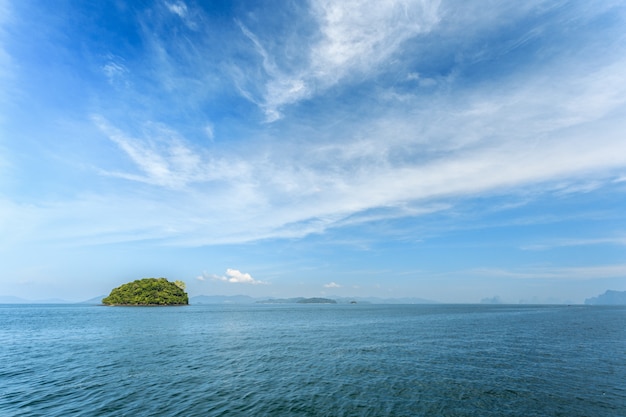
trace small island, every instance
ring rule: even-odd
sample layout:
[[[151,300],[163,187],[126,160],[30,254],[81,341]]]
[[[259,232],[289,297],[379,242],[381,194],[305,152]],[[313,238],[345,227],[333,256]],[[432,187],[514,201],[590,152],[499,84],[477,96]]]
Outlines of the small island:
[[[170,282],[165,278],[144,278],[128,283],[124,284],[112,290],[109,296],[101,300],[104,305],[117,306],[164,306],[189,305],[188,294],[184,291],[185,285],[182,281]]]

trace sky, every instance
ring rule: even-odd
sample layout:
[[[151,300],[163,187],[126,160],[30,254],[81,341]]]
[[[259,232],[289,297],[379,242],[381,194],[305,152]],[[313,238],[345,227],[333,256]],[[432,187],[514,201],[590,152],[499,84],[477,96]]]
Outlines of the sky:
[[[0,0],[0,295],[37,299],[58,298],[79,301],[102,295],[121,284],[147,276],[185,281],[189,295],[246,295],[257,297],[416,297],[447,303],[472,303],[491,298],[508,303],[580,303],[607,290],[626,290],[626,1],[458,1],[436,0],[342,1],[58,0]]]

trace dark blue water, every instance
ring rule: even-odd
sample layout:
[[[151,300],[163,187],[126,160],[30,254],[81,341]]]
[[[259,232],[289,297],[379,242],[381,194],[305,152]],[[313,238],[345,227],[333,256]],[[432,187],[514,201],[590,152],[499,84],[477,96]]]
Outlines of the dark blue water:
[[[626,416],[626,307],[557,306],[407,306],[359,305],[263,305],[132,308],[91,306],[0,306],[0,416],[537,416]]]

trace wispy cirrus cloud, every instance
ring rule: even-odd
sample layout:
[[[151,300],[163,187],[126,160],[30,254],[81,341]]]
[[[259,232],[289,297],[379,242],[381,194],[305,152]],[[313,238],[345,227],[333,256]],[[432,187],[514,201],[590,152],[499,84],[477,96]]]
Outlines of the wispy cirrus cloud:
[[[177,15],[181,18],[186,18],[188,14],[188,10],[187,6],[184,2],[180,1],[175,1],[177,2],[166,2],[165,4],[168,9],[169,10],[173,13]]]
[[[352,71],[367,73],[375,70],[392,55],[397,52],[404,41],[419,34],[430,31],[439,21],[439,0],[429,1],[425,0],[380,2],[375,4],[360,0],[339,3],[325,0],[312,2],[311,9],[320,29],[322,39],[312,47],[311,58],[314,67],[311,72],[325,83],[334,84]]]
[[[474,276],[519,279],[540,279],[563,280],[570,280],[574,281],[581,280],[588,280],[618,278],[626,276],[626,264],[613,264],[609,265],[603,265],[572,267],[533,267],[522,269],[508,270],[510,269],[499,269],[491,268],[477,269],[466,272]]]
[[[124,62],[122,58],[111,55],[106,58],[107,59],[106,63],[102,65],[102,71],[108,81],[110,85],[114,86],[121,85],[125,87],[129,87],[128,74],[129,71]]]
[[[7,29],[12,20],[12,11],[8,1],[4,0],[0,0],[0,106],[4,106],[12,96],[11,91],[14,90],[12,79],[17,68],[13,58],[7,49],[7,45],[10,41],[10,37],[8,36]],[[0,111],[0,122],[2,122],[5,116]]]
[[[185,24],[189,29],[196,30],[198,29],[198,22],[195,20],[199,17],[196,9],[190,10],[190,9],[185,2],[179,0],[171,2],[165,1],[165,6],[169,11],[180,18]]]
[[[164,126],[153,126],[144,137],[137,138],[112,127],[101,118],[94,118],[95,123],[135,164],[137,172],[105,170],[106,174],[176,190],[187,190],[184,197],[193,214],[188,229],[197,221],[205,237],[188,234],[186,238],[192,244],[204,244],[226,235],[238,242],[262,238],[303,236],[347,224],[377,218],[410,216],[450,208],[447,198],[494,193],[545,184],[548,191],[562,189],[557,185],[567,178],[567,189],[576,193],[577,184],[593,184],[593,190],[614,180],[626,163],[626,145],[620,133],[626,126],[619,114],[624,111],[624,77],[616,72],[625,65],[615,63],[585,77],[585,87],[575,87],[575,76],[564,76],[561,84],[552,86],[537,82],[511,89],[508,94],[488,95],[470,92],[462,96],[460,102],[435,101],[430,109],[402,118],[385,114],[354,126],[349,124],[338,128],[334,141],[299,141],[296,146],[252,147],[211,155],[204,148],[188,144],[180,134]],[[600,91],[609,91],[607,84],[614,85],[613,92],[599,95],[597,100],[585,101],[586,92],[594,83]],[[544,102],[538,109],[535,97],[541,91]],[[433,119],[439,120],[437,124],[427,123]],[[254,220],[247,218],[254,211]]]
[[[602,245],[609,245],[626,246],[626,237],[606,237],[602,238],[591,238],[569,239],[552,240],[545,243],[522,246],[521,250],[540,251],[549,250],[562,247],[591,246]]]
[[[347,2],[334,2],[323,0],[317,0],[310,3],[310,17],[317,27],[317,33],[313,42],[304,39],[301,46],[307,48],[305,63],[296,68],[281,66],[271,50],[268,50],[261,39],[243,24],[239,22],[242,32],[251,41],[262,60],[262,67],[267,77],[258,81],[264,84],[260,90],[261,97],[256,98],[251,91],[242,90],[245,96],[262,107],[269,122],[277,121],[281,116],[281,108],[311,97],[343,81],[353,78],[369,77],[374,73],[397,52],[404,41],[422,33],[430,31],[439,21],[438,12],[439,0],[429,1],[425,0],[391,1],[374,3],[358,0]]]
[[[248,165],[240,161],[225,161],[212,157],[202,148],[194,148],[175,131],[163,125],[155,124],[147,124],[147,128],[142,138],[133,137],[114,127],[99,115],[93,115],[92,119],[98,128],[130,158],[140,172],[139,174],[124,172],[103,171],[107,174],[126,179],[175,189],[182,188],[194,183],[208,182],[236,177],[240,180],[247,176]]]
[[[149,236],[177,244],[198,245],[282,237],[300,237],[334,228],[390,218],[410,217],[454,208],[453,199],[510,192],[532,186],[553,193],[556,184],[565,181],[572,192],[598,188],[625,175],[626,144],[620,133],[626,129],[626,62],[619,50],[601,55],[586,44],[580,56],[568,54],[553,56],[551,65],[475,84],[459,84],[452,95],[445,88],[435,94],[383,84],[382,92],[367,98],[371,112],[362,118],[358,112],[323,108],[310,120],[283,119],[279,129],[263,126],[250,126],[250,137],[223,147],[211,146],[184,135],[185,123],[168,125],[134,118],[93,116],[92,121],[121,152],[118,162],[98,162],[99,173],[116,180],[150,186],[165,193],[118,195],[113,199],[132,213],[138,227],[150,231]],[[327,88],[373,79],[389,61],[402,61],[408,40],[456,24],[454,31],[461,31],[463,19],[480,19],[476,16],[452,15],[448,4],[436,1],[387,2],[368,7],[359,2],[350,5],[319,1],[311,4],[308,12],[316,30],[306,34],[302,64],[285,63],[285,44],[270,43],[239,20],[238,27],[261,58],[264,73],[255,80],[258,89],[249,93],[270,114],[298,101],[324,94]],[[180,86],[202,85],[199,73],[213,58],[194,53],[198,48],[187,38],[158,43],[158,35],[150,35],[156,51],[153,62],[158,93],[176,91]],[[168,2],[158,10],[176,19],[196,12],[183,2]],[[218,126],[205,117],[194,119],[197,129],[216,142]],[[78,204],[99,214],[96,198],[91,206],[84,199],[97,193],[86,192],[66,205]],[[176,54],[197,65],[189,72],[171,58]],[[141,218],[140,213],[144,207],[159,207],[152,218]],[[142,91],[150,105],[160,100],[160,95]],[[416,76],[400,67],[401,82]],[[119,218],[104,218],[99,221],[118,226]],[[503,6],[490,11],[501,17],[508,9]],[[531,6],[512,9],[523,16]],[[110,67],[111,75],[118,74],[118,66]],[[480,16],[482,28],[490,18]],[[118,126],[133,126],[132,132]],[[419,52],[419,44],[408,52]],[[38,208],[49,214],[50,207]]]

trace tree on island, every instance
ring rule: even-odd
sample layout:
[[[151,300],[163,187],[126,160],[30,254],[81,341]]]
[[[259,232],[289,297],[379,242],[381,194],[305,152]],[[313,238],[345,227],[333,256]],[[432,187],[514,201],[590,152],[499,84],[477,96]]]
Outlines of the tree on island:
[[[124,284],[112,290],[109,296],[103,299],[102,303],[106,305],[140,306],[189,305],[188,296],[184,289],[185,284],[182,281],[170,282],[165,278],[144,278],[128,283]]]

